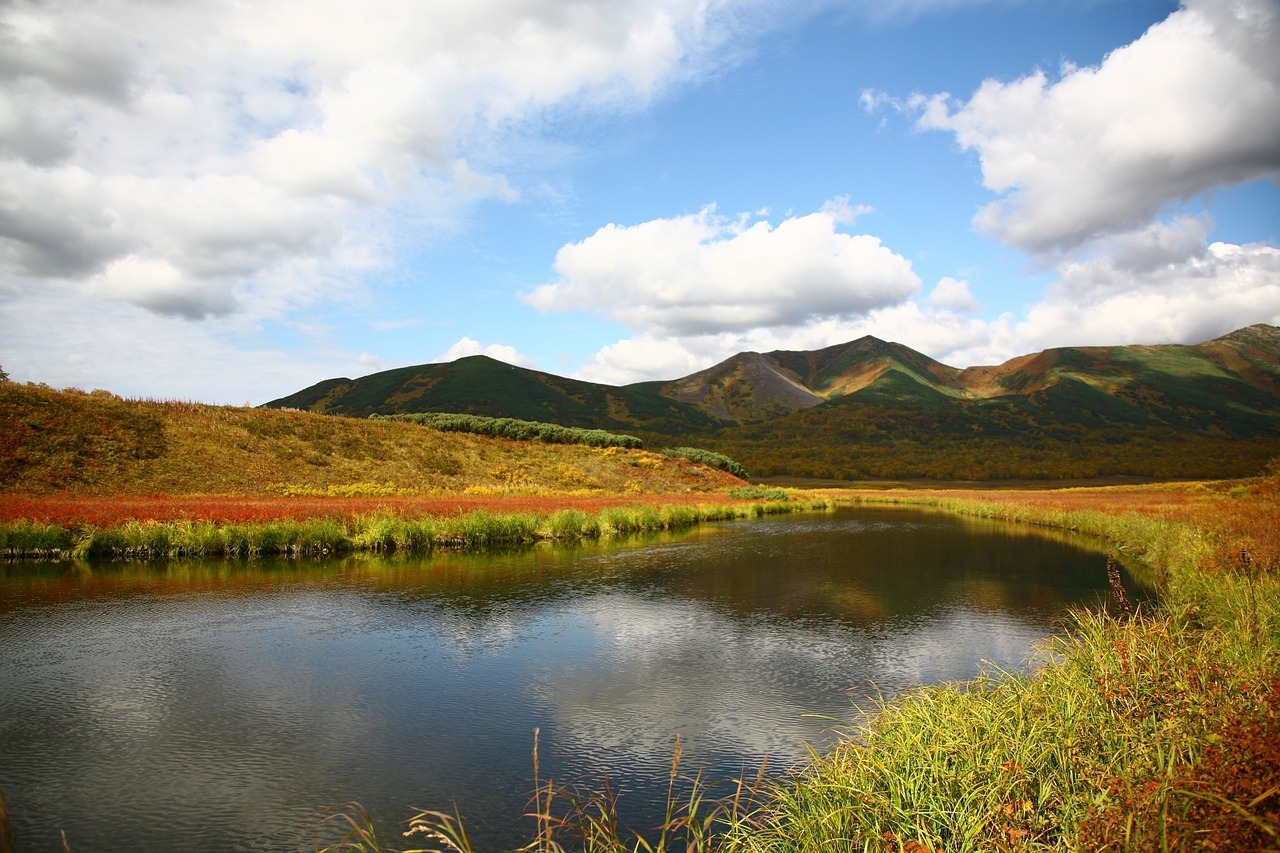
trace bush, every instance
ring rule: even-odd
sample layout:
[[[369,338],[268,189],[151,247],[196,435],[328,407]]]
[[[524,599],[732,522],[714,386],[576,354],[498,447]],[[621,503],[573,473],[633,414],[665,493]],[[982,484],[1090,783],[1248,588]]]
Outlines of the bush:
[[[598,429],[584,429],[511,418],[499,418],[457,413],[413,413],[392,415],[370,415],[372,419],[402,421],[420,424],[439,431],[468,433],[521,441],[537,440],[546,443],[584,445],[594,447],[617,447],[636,449],[643,448],[643,442],[636,437],[611,433]]]
[[[775,501],[784,501],[789,500],[789,494],[782,488],[767,488],[763,486],[747,486],[745,487],[730,487],[727,492],[728,497],[735,499],[761,499]]]
[[[701,464],[724,471],[741,479],[746,479],[747,471],[742,465],[722,454],[697,448],[684,447],[668,448],[659,451],[663,455],[674,458],[682,458],[697,464]]]

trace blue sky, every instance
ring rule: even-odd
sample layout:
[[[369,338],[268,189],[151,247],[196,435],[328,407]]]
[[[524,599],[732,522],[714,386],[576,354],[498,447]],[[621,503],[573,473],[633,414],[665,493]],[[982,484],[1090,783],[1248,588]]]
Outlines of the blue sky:
[[[815,349],[869,334],[904,343],[954,366],[989,364],[1054,345],[1196,342],[1257,322],[1280,324],[1280,10],[1276,0],[878,0],[619,0],[569,3],[564,0],[266,0],[251,7],[203,0],[159,8],[142,0],[68,0],[0,6],[0,365],[15,379],[146,397],[257,404],[325,379],[482,353],[547,372],[614,384],[687,375],[743,350]]]

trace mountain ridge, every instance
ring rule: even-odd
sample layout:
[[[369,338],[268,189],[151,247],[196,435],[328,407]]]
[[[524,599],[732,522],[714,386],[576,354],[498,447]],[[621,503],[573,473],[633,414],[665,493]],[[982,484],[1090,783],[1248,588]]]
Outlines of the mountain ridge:
[[[460,412],[628,432],[650,441],[695,438],[704,446],[733,455],[752,470],[791,474],[798,463],[779,464],[793,445],[805,446],[827,435],[814,457],[826,459],[823,477],[866,471],[870,455],[895,445],[897,455],[933,459],[911,470],[947,468],[935,458],[944,452],[992,458],[973,469],[992,469],[1003,457],[1024,459],[1032,467],[1037,448],[1048,466],[1092,471],[1094,459],[1107,458],[1106,471],[1127,466],[1114,448],[1134,446],[1169,470],[1213,472],[1211,461],[1196,467],[1175,459],[1176,453],[1214,453],[1236,460],[1220,467],[1238,477],[1280,453],[1280,327],[1258,324],[1194,345],[1066,346],[1018,356],[999,364],[954,368],[904,345],[870,336],[816,350],[738,353],[713,366],[678,379],[609,386],[513,366],[482,356],[386,371],[357,379],[330,379],[264,405],[271,408],[291,408],[353,416],[431,411]]]

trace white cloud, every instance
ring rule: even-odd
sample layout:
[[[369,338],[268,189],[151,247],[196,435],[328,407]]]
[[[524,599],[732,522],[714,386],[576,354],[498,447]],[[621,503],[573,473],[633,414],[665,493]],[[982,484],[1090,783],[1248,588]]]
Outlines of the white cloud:
[[[1148,225],[1098,243],[1093,254],[1060,263],[1045,296],[1019,316],[1008,313],[987,320],[973,315],[978,308],[966,281],[945,277],[925,297],[875,309],[855,318],[821,318],[802,325],[685,336],[642,334],[606,346],[585,361],[577,373],[584,379],[613,384],[686,376],[742,351],[812,350],[847,342],[866,335],[899,342],[955,367],[1000,363],[1010,358],[1057,346],[1181,343],[1193,345],[1258,322],[1280,325],[1280,249],[1266,244],[1205,243],[1206,223],[1189,217],[1168,225]]]
[[[705,368],[742,350],[735,348],[742,340],[737,336],[702,338],[659,338],[645,333],[606,346],[587,359],[574,374],[582,379],[603,384],[620,385],[649,380],[668,380],[684,376]]]
[[[523,299],[541,311],[583,310],[607,316],[626,327],[653,336],[686,336],[743,332],[764,327],[801,326],[823,317],[852,317],[909,299],[921,286],[909,262],[868,235],[847,235],[836,230],[837,225],[852,220],[857,211],[840,199],[819,212],[783,220],[776,227],[745,215],[732,220],[718,215],[712,205],[695,214],[625,226],[607,225],[582,242],[561,247],[555,260],[560,279],[526,294]]]
[[[573,4],[549,0],[373,0],[358,7],[338,0],[273,0],[242,6],[201,0],[158,6],[145,0],[21,1],[0,5],[0,278],[23,289],[44,288],[51,277],[81,286],[80,298],[126,299],[147,310],[195,318],[225,312],[273,314],[296,299],[315,300],[297,276],[315,274],[324,300],[330,287],[361,289],[360,275],[395,254],[396,219],[413,223],[400,229],[449,228],[459,210],[481,198],[515,201],[520,195],[494,159],[493,135],[516,141],[522,124],[549,107],[569,102],[608,105],[642,103],[709,60],[733,24],[725,4],[691,0]],[[122,278],[141,263],[147,272],[133,284]],[[156,270],[166,269],[163,295],[158,295]]]
[[[1170,203],[1218,188],[1280,174],[1280,14],[1274,0],[1187,0],[1184,7],[1153,27],[1133,43],[1112,52],[1097,68],[1066,67],[1056,82],[1040,71],[1010,83],[988,79],[967,102],[941,95],[913,103],[920,110],[919,127],[952,131],[962,147],[978,152],[985,186],[1001,196],[981,209],[973,220],[978,229],[1004,242],[1034,252],[1075,248],[1091,239],[1151,220]],[[874,110],[887,101],[871,91],[863,95],[863,107]]]
[[[1130,343],[1196,343],[1259,321],[1280,325],[1280,249],[1265,244],[1235,245],[1218,242],[1199,247],[1179,260],[1143,267],[1127,267],[1124,252],[1108,253],[1064,264],[1045,299],[1029,311],[1025,319],[1010,329],[1012,339],[1024,346],[1036,342],[1039,346]]]
[[[450,362],[466,356],[483,355],[510,364],[533,369],[537,369],[537,364],[534,360],[522,355],[512,346],[498,344],[482,345],[477,341],[469,337],[463,337],[452,345],[446,352],[436,359],[437,362]]]
[[[203,291],[187,286],[180,271],[167,261],[129,256],[111,262],[104,272],[91,280],[86,292],[107,299],[128,302],[156,313],[194,319],[229,313],[234,304],[231,294],[219,286]]]
[[[937,309],[966,313],[977,311],[980,307],[970,291],[968,282],[944,276],[938,283],[928,297],[929,305]]]
[[[0,340],[4,351],[0,362],[15,381],[44,382],[54,387],[103,388],[124,396],[166,399],[198,399],[203,402],[229,404],[261,403],[307,387],[322,378],[363,375],[372,368],[361,354],[343,349],[323,334],[302,328],[288,329],[301,342],[290,349],[279,343],[261,344],[252,325],[235,315],[212,317],[195,324],[175,313],[155,314],[128,302],[114,300],[90,301],[67,297],[67,288],[52,287],[17,300],[0,293]],[[152,270],[162,288],[166,270]]]

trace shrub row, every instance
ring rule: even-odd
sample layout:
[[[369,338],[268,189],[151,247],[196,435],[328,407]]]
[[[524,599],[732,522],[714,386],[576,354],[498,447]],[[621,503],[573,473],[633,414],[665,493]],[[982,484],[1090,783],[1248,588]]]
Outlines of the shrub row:
[[[508,439],[560,444],[576,444],[594,447],[617,447],[636,449],[643,448],[643,442],[637,437],[612,433],[598,429],[585,429],[511,418],[498,418],[467,414],[449,413],[414,413],[390,415],[370,415],[372,419],[403,421],[420,424],[439,431],[468,433]]]
[[[674,458],[682,458],[695,463],[709,466],[724,471],[742,479],[746,479],[748,471],[743,466],[725,455],[712,451],[689,447],[678,447],[674,448],[667,448],[659,451],[662,455]]]

